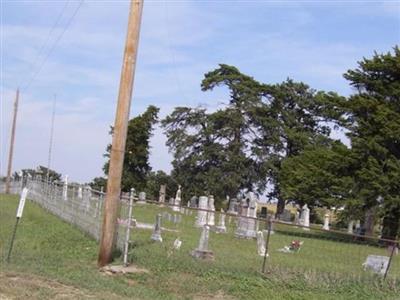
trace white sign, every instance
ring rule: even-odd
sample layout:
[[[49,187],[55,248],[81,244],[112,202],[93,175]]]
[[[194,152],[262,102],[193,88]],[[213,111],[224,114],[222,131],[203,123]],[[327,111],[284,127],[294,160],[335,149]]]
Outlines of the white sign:
[[[21,219],[23,211],[25,203],[26,198],[28,193],[28,189],[26,187],[22,190],[19,205],[17,211],[16,217]]]

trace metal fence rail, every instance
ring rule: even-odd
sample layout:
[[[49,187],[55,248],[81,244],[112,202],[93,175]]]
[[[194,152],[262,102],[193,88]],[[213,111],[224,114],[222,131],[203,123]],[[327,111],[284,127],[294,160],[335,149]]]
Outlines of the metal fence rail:
[[[126,250],[126,259],[160,271],[178,268],[184,272],[207,272],[223,274],[223,276],[237,276],[234,274],[252,274],[264,271],[266,275],[273,273],[288,278],[301,275],[310,278],[324,277],[335,282],[346,279],[359,280],[373,280],[386,277],[396,281],[400,281],[400,255],[396,254],[400,243],[396,241],[380,240],[376,238],[349,234],[345,231],[329,230],[322,230],[320,226],[312,224],[307,228],[291,223],[229,214],[212,210],[177,206],[146,200],[141,202],[135,194],[121,196],[117,246],[122,252]],[[65,221],[76,226],[97,240],[100,238],[103,208],[104,193],[85,186],[50,184],[40,180],[29,180],[25,182],[29,190],[28,198]],[[367,265],[367,259],[386,259],[388,263],[379,270],[371,270]],[[22,182],[12,182],[12,191],[17,194],[22,186]],[[132,217],[128,218],[130,202],[133,206]],[[127,234],[128,222],[132,222],[131,232]],[[155,223],[158,218],[159,231],[155,233]],[[0,183],[0,192],[5,189]],[[157,241],[161,236],[162,242]]]

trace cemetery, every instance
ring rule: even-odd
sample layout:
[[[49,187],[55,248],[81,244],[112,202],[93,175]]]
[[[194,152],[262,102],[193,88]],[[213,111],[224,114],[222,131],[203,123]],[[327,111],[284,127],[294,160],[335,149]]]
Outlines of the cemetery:
[[[269,230],[267,219],[254,218],[252,211],[256,210],[256,197],[250,193],[240,201],[237,212],[231,214],[215,210],[213,197],[201,196],[198,203],[199,209],[192,200],[190,207],[181,206],[177,211],[174,200],[170,206],[148,199],[139,193],[133,198],[128,248],[126,253],[127,265],[132,265],[146,273],[135,274],[115,275],[140,281],[145,287],[150,288],[156,275],[157,287],[154,292],[147,295],[155,298],[184,290],[194,297],[198,293],[218,293],[231,294],[235,297],[244,298],[249,295],[255,298],[261,298],[265,295],[278,298],[294,291],[290,288],[284,288],[279,292],[271,284],[280,286],[288,281],[295,285],[301,283],[314,290],[309,297],[317,297],[338,284],[354,289],[361,289],[358,295],[364,299],[372,299],[382,294],[392,295],[397,289],[388,288],[397,284],[400,277],[400,256],[374,241],[355,241],[349,238],[345,229],[341,234],[320,225],[309,224],[304,218],[308,212],[308,207],[304,208],[299,222],[275,221]],[[33,251],[35,242],[24,239],[16,241],[16,249],[8,266],[16,270],[28,267],[36,274],[53,274],[44,261],[49,254],[42,256]],[[27,186],[31,190],[27,197],[36,200],[28,202],[28,211],[32,210],[36,214],[47,214],[35,202],[44,207],[46,202],[39,201],[37,197],[46,190],[46,185],[36,181],[30,181]],[[64,184],[59,186],[59,196],[52,197],[53,206],[73,204],[74,194],[80,198],[81,190]],[[119,240],[118,244],[123,244],[128,227],[129,197],[121,200],[121,217],[118,224]],[[9,220],[1,232],[4,240],[12,227],[12,216],[17,202],[15,197],[9,199],[1,217]],[[100,213],[93,214],[101,204],[94,203],[98,191],[92,190],[83,207],[88,207],[87,214],[96,219]],[[95,254],[96,243],[89,235],[96,236],[96,231],[88,231],[89,236],[81,238],[83,244],[91,245],[89,255]],[[265,282],[260,286],[237,289],[241,285],[243,280],[255,283]],[[70,223],[80,226],[89,226],[85,223],[78,223],[78,213],[75,220],[68,219]],[[54,232],[53,239],[62,241],[65,236],[59,232]],[[393,255],[387,278],[383,281],[391,253]],[[20,230],[22,235],[27,234],[26,230],[31,226],[27,222]],[[78,248],[76,254],[85,256],[85,248]],[[40,240],[53,244],[44,233]],[[347,295],[344,291],[336,297],[346,299]],[[124,247],[119,247],[122,252],[120,260],[125,256]],[[49,256],[62,260],[56,252]],[[3,244],[0,249],[5,253],[7,244]],[[95,272],[95,266],[89,268],[86,272]],[[38,220],[31,219],[27,221],[36,224]],[[266,269],[262,270],[264,258],[266,262]],[[66,207],[61,211],[55,214],[61,214],[66,212]],[[72,231],[78,232],[77,227],[71,227]],[[267,245],[266,240],[269,231],[270,236]],[[374,283],[381,282],[379,289]],[[54,267],[58,268],[60,262],[56,262]],[[55,222],[54,217],[48,215],[48,217]],[[54,209],[47,205],[50,212]],[[196,286],[192,281],[200,282]],[[68,197],[64,198],[66,189]],[[131,195],[137,194],[133,189]],[[172,278],[178,282],[171,283]],[[177,198],[182,194],[178,191]],[[32,255],[37,256],[32,261]],[[114,264],[118,265],[118,258]]]
[[[126,0],[118,1],[64,0],[36,1],[1,1],[1,49],[0,262],[0,299],[106,299],[191,299],[196,300],[269,299],[400,299],[400,45],[400,1],[344,1]]]

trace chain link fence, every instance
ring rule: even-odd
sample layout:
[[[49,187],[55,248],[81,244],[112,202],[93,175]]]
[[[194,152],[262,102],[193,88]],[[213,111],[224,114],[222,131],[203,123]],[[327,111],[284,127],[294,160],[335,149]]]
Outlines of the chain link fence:
[[[334,282],[351,279],[361,281],[387,278],[397,283],[400,279],[400,255],[398,255],[399,242],[352,234],[337,230],[323,230],[319,225],[302,226],[289,222],[283,222],[271,219],[251,217],[240,212],[226,213],[208,209],[178,206],[171,203],[162,203],[139,197],[133,193],[121,195],[120,216],[118,220],[117,248],[125,255],[126,262],[133,262],[158,272],[165,272],[178,269],[185,274],[199,273],[222,276],[242,276],[242,274],[258,274],[265,276],[276,274],[288,280],[294,276],[302,276],[312,280],[327,280]],[[98,241],[100,237],[103,211],[104,192],[91,190],[88,186],[49,184],[43,181],[28,179],[25,184],[30,189],[27,197],[51,213],[76,226]],[[15,194],[22,188],[23,183],[14,181],[11,189]],[[0,192],[4,192],[4,185],[0,183]]]

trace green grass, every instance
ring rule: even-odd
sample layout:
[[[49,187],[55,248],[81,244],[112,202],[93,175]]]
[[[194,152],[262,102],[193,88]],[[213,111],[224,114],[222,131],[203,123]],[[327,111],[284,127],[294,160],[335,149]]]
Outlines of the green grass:
[[[163,232],[164,243],[160,244],[150,242],[151,230],[133,230],[131,237],[133,241],[130,256],[132,262],[149,270],[148,274],[108,276],[98,271],[96,264],[98,246],[96,242],[72,226],[47,213],[35,204],[28,202],[18,230],[10,265],[0,262],[0,299],[2,294],[25,298],[29,295],[32,299],[53,299],[56,293],[67,293],[71,299],[85,298],[106,299],[209,299],[214,297],[220,299],[398,299],[400,288],[393,278],[400,274],[400,260],[397,256],[394,261],[390,279],[385,284],[377,277],[363,271],[361,265],[368,254],[376,254],[387,255],[385,249],[369,246],[338,242],[321,238],[313,238],[303,231],[293,232],[305,243],[298,254],[285,254],[275,251],[291,241],[295,237],[283,233],[287,228],[275,228],[277,232],[271,238],[270,257],[268,261],[269,274],[263,277],[260,273],[262,258],[257,255],[255,240],[239,240],[233,237],[234,221],[226,219],[229,232],[225,235],[210,233],[210,249],[214,251],[215,260],[211,262],[196,261],[188,253],[197,246],[200,230],[193,227],[195,216],[183,216],[182,223],[176,224],[164,220],[162,225],[180,232]],[[15,219],[15,213],[18,202],[17,197],[0,195],[0,250],[3,258],[6,253]],[[170,209],[144,205],[134,207],[134,216],[138,221],[152,223],[157,212],[166,211],[173,213]],[[172,243],[178,235],[183,242],[181,249],[171,253]],[[27,285],[13,286],[12,277],[16,277]]]

